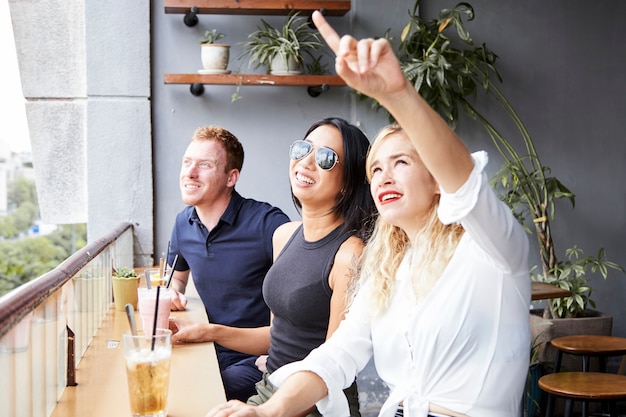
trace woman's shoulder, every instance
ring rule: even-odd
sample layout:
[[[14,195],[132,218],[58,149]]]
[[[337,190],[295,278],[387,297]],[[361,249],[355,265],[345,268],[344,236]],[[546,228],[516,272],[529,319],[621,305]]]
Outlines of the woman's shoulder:
[[[288,238],[293,234],[300,225],[302,225],[302,221],[290,221],[281,225],[276,229],[275,233],[275,237],[279,237],[280,236]]]
[[[365,246],[365,245],[362,239],[355,235],[352,235],[343,242],[339,248],[336,255],[335,261],[343,261],[346,263],[353,263],[356,258],[359,258]]]
[[[283,224],[278,227],[275,231],[273,237],[273,245],[275,257],[284,247],[288,241],[302,223],[301,221],[291,221]]]

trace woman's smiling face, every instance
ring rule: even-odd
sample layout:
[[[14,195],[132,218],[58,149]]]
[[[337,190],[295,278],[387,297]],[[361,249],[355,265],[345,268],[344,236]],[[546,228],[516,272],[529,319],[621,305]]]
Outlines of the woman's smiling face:
[[[372,163],[368,169],[371,179],[370,190],[381,217],[386,222],[401,228],[410,235],[415,234],[420,226],[421,220],[427,216],[432,206],[434,196],[440,192],[437,184],[422,162],[416,151],[404,133],[400,132],[391,134],[382,140],[374,149],[375,154],[371,158]]]
[[[337,197],[343,188],[343,171],[340,165],[344,159],[342,135],[340,131],[333,125],[322,125],[313,130],[304,140],[313,144],[313,150],[302,159],[290,161],[290,180],[293,194],[303,205],[318,202],[331,207],[336,203]],[[337,153],[339,162],[330,170],[323,170],[317,164],[315,158],[316,149],[323,146],[332,149]]]

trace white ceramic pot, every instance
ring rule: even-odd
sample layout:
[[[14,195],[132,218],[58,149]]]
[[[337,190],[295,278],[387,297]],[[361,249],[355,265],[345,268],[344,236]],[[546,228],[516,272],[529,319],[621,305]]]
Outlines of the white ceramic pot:
[[[201,44],[201,58],[203,67],[205,70],[226,71],[229,61],[229,57],[230,45],[220,44]]]
[[[299,63],[295,59],[290,56],[288,60],[284,55],[280,54],[273,58],[270,64],[270,73],[274,75],[297,75],[302,73]]]

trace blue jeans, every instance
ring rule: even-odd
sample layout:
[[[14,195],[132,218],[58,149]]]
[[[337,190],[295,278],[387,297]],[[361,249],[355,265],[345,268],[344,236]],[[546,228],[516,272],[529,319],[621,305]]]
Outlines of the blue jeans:
[[[256,393],[255,384],[262,379],[262,373],[255,364],[256,357],[250,357],[235,363],[229,366],[225,369],[221,371],[221,375],[227,399],[237,399],[241,401],[246,402],[248,398]]]

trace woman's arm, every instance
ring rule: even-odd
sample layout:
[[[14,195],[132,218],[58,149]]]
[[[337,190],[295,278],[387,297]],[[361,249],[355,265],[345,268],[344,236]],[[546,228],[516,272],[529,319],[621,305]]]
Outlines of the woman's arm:
[[[267,354],[269,349],[270,330],[270,326],[254,328],[240,328],[208,323],[199,323],[171,317],[169,321],[169,328],[173,331],[172,342],[176,343],[187,342],[215,342],[230,349],[253,355],[258,355]]]
[[[454,192],[466,181],[473,167],[473,162],[467,149],[445,122],[421,97],[402,72],[398,61],[387,39],[365,39],[358,41],[350,36],[340,37],[317,10],[313,15],[313,20],[320,33],[336,55],[335,69],[348,85],[375,99],[390,112],[408,135],[425,165],[443,189],[447,192]]]
[[[350,296],[349,292],[353,284],[357,278],[358,268],[358,261],[364,247],[362,240],[353,235],[345,241],[340,247],[336,254],[329,278],[329,286],[333,291],[331,299],[330,312],[327,334],[327,339],[331,336],[345,316]]]
[[[291,417],[295,415],[301,415],[318,401],[327,395],[326,386],[320,377],[311,372],[299,372],[288,379],[272,396],[268,401],[258,406],[251,406],[239,401],[233,400],[216,407],[209,412],[206,417],[224,417],[228,416],[241,417]]]

